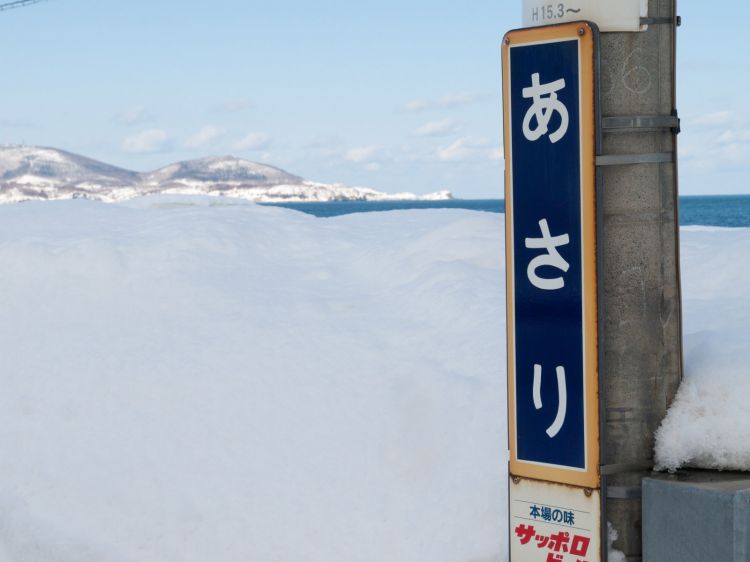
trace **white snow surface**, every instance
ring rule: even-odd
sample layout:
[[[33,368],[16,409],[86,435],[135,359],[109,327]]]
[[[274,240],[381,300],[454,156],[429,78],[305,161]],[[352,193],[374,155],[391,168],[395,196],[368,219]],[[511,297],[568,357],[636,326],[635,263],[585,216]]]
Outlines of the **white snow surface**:
[[[687,227],[682,229],[681,243],[683,295],[685,379],[672,406],[657,435],[656,460],[660,468],[673,470],[685,466],[718,469],[750,470],[750,341],[748,336],[750,324],[750,268],[748,262],[750,255],[750,228],[727,229],[711,227]]]
[[[326,219],[226,198],[155,196],[112,205],[83,200],[0,205],[0,460],[0,562],[239,562],[504,562],[507,545],[503,215],[459,210],[425,210],[359,214]],[[669,469],[685,464],[750,469],[749,350],[744,338],[750,318],[747,291],[749,229],[682,229],[687,378],[659,436],[658,460]]]
[[[505,550],[505,395],[503,377],[504,325],[501,215],[451,210],[378,213],[321,219],[293,211],[228,200],[155,197],[114,205],[82,200],[0,205],[0,356],[0,561],[5,562],[238,562],[496,562]]]
[[[618,540],[619,536],[618,532],[611,523],[612,522],[607,521],[607,538],[608,562],[627,562],[627,559],[624,553],[614,548],[614,542]]]

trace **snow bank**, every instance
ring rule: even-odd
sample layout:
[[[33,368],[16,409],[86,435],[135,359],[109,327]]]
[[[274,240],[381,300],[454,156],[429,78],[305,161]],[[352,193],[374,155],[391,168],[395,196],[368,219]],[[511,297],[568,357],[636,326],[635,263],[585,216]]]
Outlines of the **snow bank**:
[[[674,469],[687,465],[708,468],[750,470],[750,342],[748,338],[750,323],[750,269],[747,264],[750,253],[750,229],[726,229],[702,227],[685,227],[682,234],[682,263],[684,331],[685,379],[671,408],[657,435],[656,458],[661,469]]]
[[[607,545],[608,555],[607,562],[627,562],[627,558],[623,552],[614,548],[614,543],[618,540],[619,536],[618,532],[608,520],[607,523]]]
[[[319,219],[300,213],[224,199],[154,197],[117,205],[78,201],[0,205],[0,562],[240,562],[504,562],[506,549],[505,356],[502,215],[458,210],[402,211]],[[658,457],[664,468],[690,464],[750,469],[750,361],[747,257],[750,253],[750,230],[683,229],[683,257],[687,379],[659,434]]]
[[[289,210],[213,200],[155,198],[119,205],[80,201],[0,206],[0,386],[0,562],[143,562],[497,562],[505,551],[505,491],[504,348],[501,215],[453,210],[376,213],[323,220]]]

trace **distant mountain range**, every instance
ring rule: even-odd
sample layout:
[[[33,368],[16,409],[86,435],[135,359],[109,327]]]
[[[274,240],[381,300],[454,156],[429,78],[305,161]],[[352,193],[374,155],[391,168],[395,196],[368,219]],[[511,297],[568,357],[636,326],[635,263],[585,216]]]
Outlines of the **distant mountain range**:
[[[253,162],[234,157],[211,157],[175,163],[151,172],[140,173],[113,166],[82,156],[52,148],[11,145],[0,145],[0,203],[18,202],[28,200],[46,200],[84,198],[113,202],[151,194],[184,194],[226,196],[261,202],[280,202],[364,200],[436,200],[453,199],[447,190],[419,197],[411,193],[388,194],[368,188],[346,186],[342,184],[327,184],[309,181],[272,166]]]

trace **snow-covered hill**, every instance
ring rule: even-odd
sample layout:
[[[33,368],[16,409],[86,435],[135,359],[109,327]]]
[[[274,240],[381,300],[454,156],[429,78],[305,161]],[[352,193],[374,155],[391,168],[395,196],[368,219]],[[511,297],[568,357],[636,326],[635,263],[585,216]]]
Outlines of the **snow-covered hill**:
[[[66,199],[96,191],[105,191],[122,186],[133,185],[140,183],[140,174],[112,166],[81,156],[56,149],[21,146],[0,146],[0,202],[14,201],[28,199]]]
[[[144,181],[149,184],[161,185],[178,184],[182,182],[197,182],[216,185],[227,184],[231,185],[242,184],[250,186],[269,186],[287,184],[303,184],[303,179],[271,166],[252,162],[234,157],[211,157],[175,163],[150,173],[143,174]]]
[[[205,158],[175,163],[151,172],[142,173],[126,170],[58,149],[26,146],[0,145],[0,203],[36,200],[87,198],[109,202],[120,201],[143,195],[158,193],[227,196],[260,202],[357,200],[385,200],[452,199],[450,192],[444,191],[422,196],[409,193],[389,194],[366,188],[308,181],[275,167],[229,156]]]

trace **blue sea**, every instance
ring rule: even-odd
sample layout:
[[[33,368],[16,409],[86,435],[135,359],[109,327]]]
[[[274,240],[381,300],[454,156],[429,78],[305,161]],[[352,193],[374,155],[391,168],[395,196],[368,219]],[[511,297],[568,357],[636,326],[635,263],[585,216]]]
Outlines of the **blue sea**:
[[[272,205],[293,209],[321,217],[330,217],[355,213],[415,209],[463,209],[499,213],[504,212],[504,201],[499,199],[455,199],[444,201],[386,201],[380,202],[342,201],[318,203],[281,203]],[[750,195],[735,195],[731,196],[681,196],[679,201],[680,213],[681,225],[701,225],[727,227],[750,227]]]

